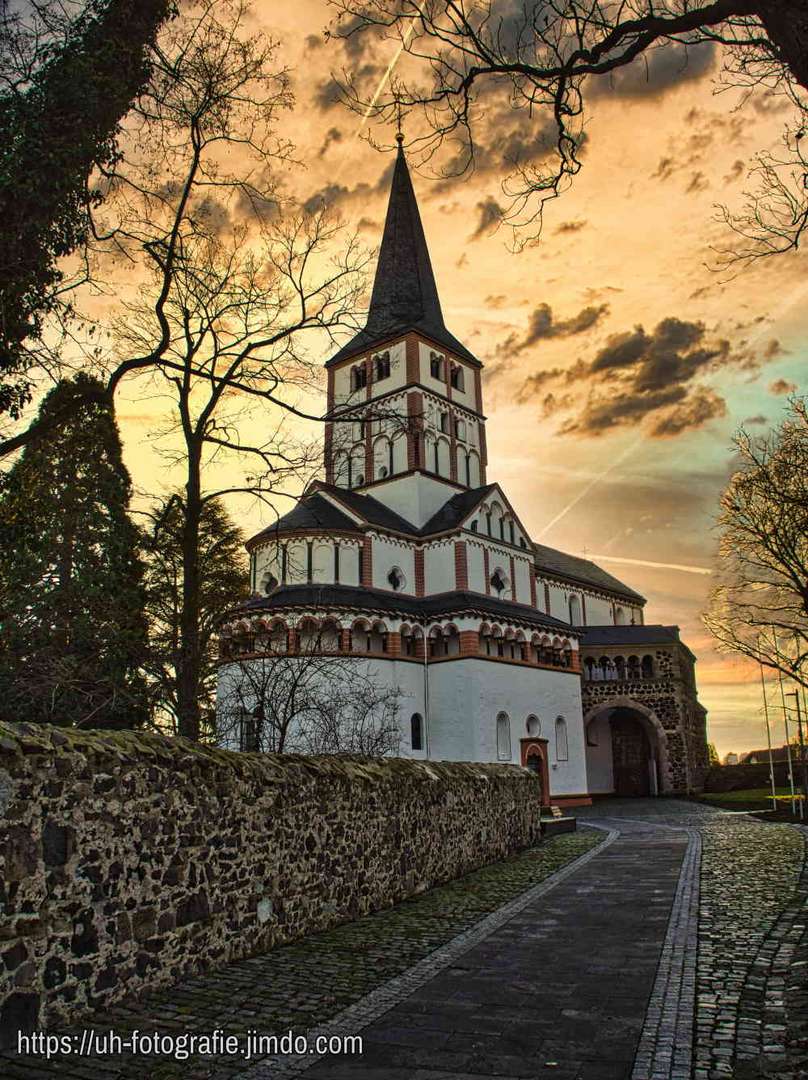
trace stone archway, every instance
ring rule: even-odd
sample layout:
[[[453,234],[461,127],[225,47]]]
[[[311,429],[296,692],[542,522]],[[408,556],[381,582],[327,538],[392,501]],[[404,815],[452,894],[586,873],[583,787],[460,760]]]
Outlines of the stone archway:
[[[616,695],[592,707],[583,718],[586,741],[588,786],[591,793],[648,794],[652,795],[668,793],[673,790],[666,732],[653,710],[629,697]]]

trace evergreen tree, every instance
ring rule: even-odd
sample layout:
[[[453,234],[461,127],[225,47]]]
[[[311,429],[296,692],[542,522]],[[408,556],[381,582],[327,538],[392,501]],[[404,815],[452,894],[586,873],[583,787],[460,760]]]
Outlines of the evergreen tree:
[[[6,477],[0,496],[0,718],[90,727],[135,727],[146,719],[145,683],[140,670],[146,646],[146,624],[137,528],[127,514],[132,484],[122,460],[121,443],[112,407],[96,403],[87,405],[57,431],[28,447]],[[94,391],[94,379],[81,375],[58,384],[45,398],[39,416],[64,409],[65,400]]]
[[[167,723],[175,733],[180,730],[179,684],[182,658],[184,587],[183,571],[186,539],[186,501],[177,493],[153,509],[144,545],[147,560],[146,581],[150,644],[147,671],[151,685],[152,711],[157,723]],[[215,696],[218,660],[217,628],[222,615],[249,595],[249,578],[243,534],[233,523],[220,500],[209,498],[203,503],[200,516],[196,562],[199,568],[198,593],[198,642],[200,661],[199,690],[200,734],[211,738],[215,729]]]

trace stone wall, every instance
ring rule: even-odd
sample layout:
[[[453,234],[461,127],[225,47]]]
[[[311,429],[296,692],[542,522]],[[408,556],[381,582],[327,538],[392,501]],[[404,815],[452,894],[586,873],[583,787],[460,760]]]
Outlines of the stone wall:
[[[705,780],[705,791],[709,793],[720,793],[757,788],[766,789],[770,788],[770,773],[768,763],[715,766],[710,769]],[[787,762],[774,761],[775,782],[777,786],[787,787],[789,782]],[[792,765],[796,790],[801,790],[801,776],[797,750],[793,758]]]
[[[275,945],[382,908],[535,843],[540,838],[537,777],[515,766],[230,753],[153,735],[75,731],[21,724],[0,726],[0,1009],[4,1032],[69,1021],[138,990],[174,981],[181,975],[265,951]]]
[[[670,794],[703,790],[708,764],[704,711],[698,702],[692,660],[684,649],[674,646],[670,648],[646,647],[634,645],[633,652],[652,655],[654,662],[654,678],[644,679],[582,680],[583,715],[587,716],[597,707],[619,697],[635,702],[652,711],[664,732],[668,773],[663,779],[663,793]],[[582,649],[582,659],[590,657],[624,655],[629,651],[625,645]]]

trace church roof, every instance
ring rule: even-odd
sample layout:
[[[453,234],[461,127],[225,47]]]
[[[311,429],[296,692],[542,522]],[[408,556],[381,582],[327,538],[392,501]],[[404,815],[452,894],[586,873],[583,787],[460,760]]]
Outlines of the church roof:
[[[326,366],[330,366],[344,358],[373,347],[408,331],[419,331],[438,345],[478,366],[479,362],[445,326],[425,236],[411,179],[400,140],[367,319],[365,327],[330,359]]]
[[[639,646],[674,643],[679,642],[679,630],[678,626],[658,625],[638,625],[615,625],[589,626],[580,629],[582,636],[581,641],[584,646],[615,645],[635,645]]]
[[[497,485],[489,484],[484,486],[465,490],[456,494],[445,503],[426,523],[421,530],[421,534],[428,535],[448,530],[460,525],[467,516]]]
[[[584,585],[589,585],[604,591],[617,594],[633,601],[644,603],[646,598],[635,591],[591,561],[575,556],[570,555],[540,544],[533,544],[537,570],[542,570],[551,575],[572,579]]]
[[[528,606],[467,591],[456,591],[422,597],[416,597],[390,591],[361,587],[331,584],[282,585],[267,596],[257,596],[239,605],[239,610],[293,607],[297,606],[321,608],[346,607],[365,611],[398,613],[418,618],[427,618],[453,614],[471,610],[486,613],[493,618],[508,619],[550,629],[567,636],[581,633],[564,622]]]
[[[336,507],[330,500],[315,492],[311,495],[302,498],[292,510],[280,517],[278,521],[264,529],[248,541],[248,547],[263,539],[269,538],[283,532],[307,529],[319,529],[330,531],[356,530],[357,526],[355,521]]]

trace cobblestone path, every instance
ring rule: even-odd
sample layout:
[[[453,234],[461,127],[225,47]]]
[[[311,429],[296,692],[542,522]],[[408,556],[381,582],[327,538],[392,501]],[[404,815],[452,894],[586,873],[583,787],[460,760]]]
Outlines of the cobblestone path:
[[[1,1080],[35,1080],[58,1075],[79,1080],[208,1080],[279,1080],[305,1073],[306,1080],[478,1080],[550,1076],[563,1080],[797,1080],[808,1077],[808,829],[720,812],[697,803],[661,800],[608,801],[579,813],[580,821],[597,827],[559,838],[386,911],[180,984],[87,1021],[96,1031],[231,1032],[360,1033],[365,1043],[362,1057],[280,1057],[248,1066],[237,1056],[178,1062],[151,1058],[0,1059]]]
[[[239,1035],[251,1029],[264,1033],[304,1032],[365,997],[372,990],[412,967],[441,947],[602,842],[603,835],[590,830],[558,837],[516,857],[492,865],[387,910],[272,951],[177,983],[172,987],[114,1007],[67,1032],[89,1028],[100,1034],[111,1029],[125,1037],[132,1031],[178,1034],[189,1032],[210,1034],[217,1029]],[[32,1056],[21,1058],[8,1052],[0,1058],[0,1080],[38,1080],[55,1076],[84,1080],[200,1080],[213,1076],[228,1077],[244,1070],[244,1062],[237,1056],[181,1061],[139,1057],[57,1057],[48,1062]]]
[[[681,828],[697,836],[701,848],[697,934],[697,947],[692,948],[695,971],[695,1024],[692,1040],[691,1080],[797,1080],[808,1077],[808,864],[805,859],[808,830],[784,824],[766,823],[744,814],[721,813],[699,804],[673,800],[627,801],[606,803],[585,812],[586,817],[616,826],[630,818],[642,818],[644,825],[631,827]],[[672,1039],[669,1027],[648,1066],[648,1077],[679,1077],[672,1048],[682,1039]],[[633,1080],[646,1080],[642,1073],[635,1072]]]
[[[289,1070],[274,1061],[248,1072],[249,1080],[262,1080],[305,1071],[306,1080],[470,1080],[485,1077],[513,1078],[551,1076],[559,1080],[626,1080],[630,1077],[648,1001],[652,991],[688,839],[681,831],[625,827],[583,866],[532,903],[363,1029],[364,1049],[361,1058],[327,1058]]]

